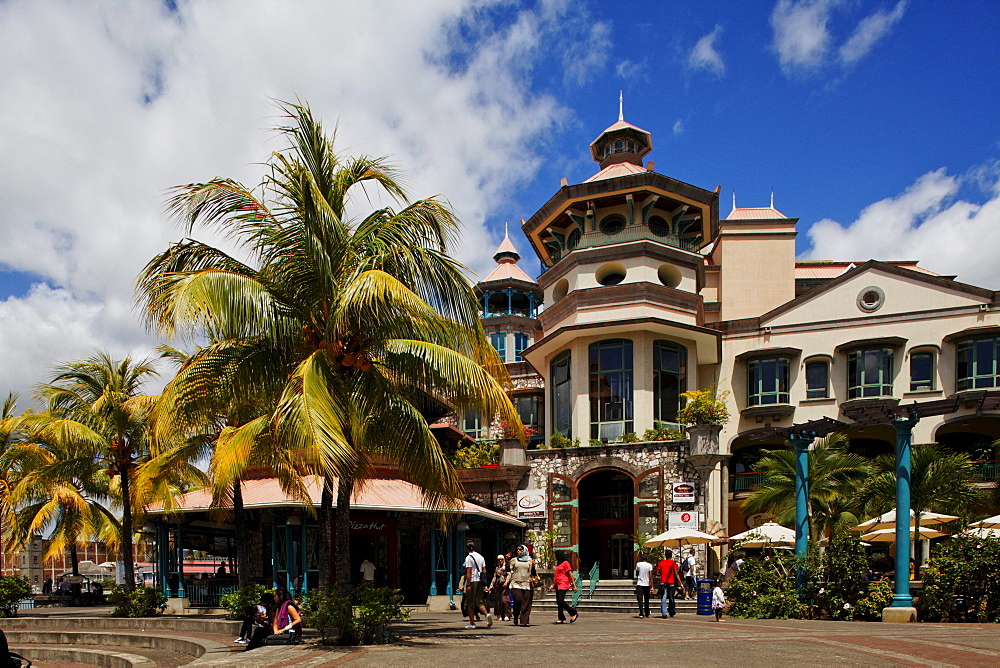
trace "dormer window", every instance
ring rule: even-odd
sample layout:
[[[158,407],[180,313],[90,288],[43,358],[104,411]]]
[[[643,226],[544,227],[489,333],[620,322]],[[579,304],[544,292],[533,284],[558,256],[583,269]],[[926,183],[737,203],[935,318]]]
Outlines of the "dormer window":
[[[617,139],[614,143],[614,148],[613,153],[619,153],[624,152],[625,148],[625,142],[621,139]]]

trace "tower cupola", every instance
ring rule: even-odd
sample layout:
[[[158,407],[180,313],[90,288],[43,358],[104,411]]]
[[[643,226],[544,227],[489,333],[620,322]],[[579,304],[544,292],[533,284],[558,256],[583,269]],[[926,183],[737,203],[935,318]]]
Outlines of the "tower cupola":
[[[590,145],[592,158],[600,164],[601,170],[614,163],[628,162],[642,167],[642,157],[652,150],[652,142],[650,133],[625,121],[623,117],[622,99],[620,94],[620,101],[619,120],[604,130]]]

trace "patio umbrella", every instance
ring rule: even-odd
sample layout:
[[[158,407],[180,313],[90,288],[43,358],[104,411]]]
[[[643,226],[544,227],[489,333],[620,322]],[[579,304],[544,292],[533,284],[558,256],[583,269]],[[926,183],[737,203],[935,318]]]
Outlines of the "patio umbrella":
[[[861,531],[868,532],[886,529],[894,529],[896,525],[896,510],[891,510],[881,515],[868,520],[852,528],[851,531]],[[948,522],[959,518],[957,516],[928,512],[921,513],[921,527]],[[910,514],[911,526],[915,515],[911,508]]]
[[[978,537],[985,537],[1000,538],[1000,528],[980,527],[970,527],[965,533]]]
[[[679,547],[683,545],[691,545],[708,543],[719,540],[720,537],[693,529],[685,527],[676,527],[651,538],[642,544],[646,547]]]
[[[750,548],[759,547],[793,547],[795,543],[795,531],[773,522],[767,522],[745,532],[730,537],[730,543],[740,542],[741,546]]]
[[[990,529],[1000,529],[1000,514],[977,522],[971,523],[970,527]]]
[[[861,536],[862,540],[870,542],[890,542],[894,543],[896,539],[896,533],[894,528],[887,528],[873,531]],[[926,527],[921,527],[917,537],[922,540],[936,538],[949,535],[950,534]],[[910,534],[911,540],[915,538],[913,526],[911,527]]]

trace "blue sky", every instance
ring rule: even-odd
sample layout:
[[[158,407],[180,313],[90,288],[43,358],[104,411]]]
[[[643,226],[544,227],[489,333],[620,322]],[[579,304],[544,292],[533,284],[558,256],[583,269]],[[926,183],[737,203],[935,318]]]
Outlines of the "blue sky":
[[[277,121],[272,99],[302,98],[337,132],[344,152],[393,155],[416,196],[443,195],[467,225],[456,256],[482,275],[508,221],[525,259],[532,255],[515,228],[556,192],[561,176],[578,183],[597,171],[586,147],[617,116],[619,90],[623,90],[625,119],[653,133],[656,171],[707,189],[722,185],[721,213],[728,213],[734,189],[740,206],[766,205],[773,189],[777,209],[799,219],[799,256],[832,259],[919,259],[927,268],[999,290],[1000,212],[1000,3],[990,0],[838,0],[734,2],[479,2],[440,0],[356,3],[178,0],[163,4],[57,0],[0,1],[0,229],[0,356],[6,387],[26,395],[58,362],[82,357],[95,348],[146,356],[160,340],[145,330],[132,306],[133,280],[147,259],[181,234],[161,213],[165,189],[223,174],[253,184],[259,177],[259,163],[281,144],[269,130]]]

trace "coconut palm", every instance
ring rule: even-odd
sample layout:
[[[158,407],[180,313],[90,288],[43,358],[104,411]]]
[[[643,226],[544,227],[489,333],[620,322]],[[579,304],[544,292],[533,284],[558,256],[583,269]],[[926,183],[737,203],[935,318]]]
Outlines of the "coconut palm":
[[[871,472],[870,463],[862,456],[848,452],[848,440],[842,434],[832,434],[814,442],[808,452],[808,508],[811,537],[828,536],[857,524],[855,511],[857,490]],[[776,522],[787,526],[794,523],[795,511],[795,482],[796,456],[791,447],[779,450],[767,450],[754,467],[762,474],[762,482],[744,502],[744,511],[748,513],[766,512],[774,515]]]
[[[109,480],[104,491],[82,487],[83,494],[96,495],[114,503],[122,514],[118,527],[119,558],[124,562],[126,589],[134,589],[134,528],[141,519],[147,499],[144,494],[150,485],[135,487],[142,465],[150,459],[146,431],[149,416],[157,397],[141,394],[143,383],[157,372],[147,360],[133,361],[130,357],[115,361],[107,352],[97,352],[89,358],[60,365],[52,382],[39,387],[37,395],[48,402],[48,412],[23,418],[33,440],[57,450],[64,459],[48,469],[50,483],[69,480],[81,470],[91,467],[102,470]],[[185,469],[170,469],[169,476],[183,476]]]
[[[268,405],[268,411],[236,428],[231,437],[246,441],[268,433],[278,448],[294,452],[299,462],[326,476],[320,512],[320,550],[328,553],[334,476],[337,480],[336,576],[339,587],[349,586],[349,507],[352,490],[370,475],[375,461],[388,459],[424,490],[431,503],[442,503],[461,494],[459,480],[421,413],[422,406],[439,405],[474,409],[520,427],[520,422],[504,391],[505,370],[479,324],[477,302],[464,268],[447,255],[447,245],[455,239],[459,223],[446,205],[434,198],[409,202],[396,172],[384,158],[343,158],[305,104],[281,104],[289,123],[280,129],[290,144],[285,151],[273,154],[260,186],[254,190],[226,178],[176,188],[168,207],[191,230],[196,224],[233,241],[246,261],[192,238],[173,245],[150,261],[139,279],[139,299],[152,326],[168,335],[191,334],[213,341],[193,356],[177,393],[179,410],[190,412],[218,410],[221,396],[249,391]],[[355,198],[362,192],[391,200],[402,208],[382,207],[354,217],[364,204]],[[320,587],[330,584],[325,560],[320,561]]]
[[[915,525],[919,527],[921,515],[927,511],[961,516],[971,511],[983,498],[983,493],[971,480],[975,470],[968,455],[954,452],[937,444],[927,444],[913,447],[911,451],[910,482],[910,503]],[[894,508],[896,504],[896,461],[894,453],[878,456],[873,462],[873,474],[860,492],[859,499],[864,505],[866,516],[873,517]],[[915,543],[914,557],[917,577],[921,561],[920,542]]]
[[[0,551],[11,554],[13,550],[5,540],[16,525],[15,504],[11,502],[11,493],[18,481],[16,461],[10,454],[16,444],[22,441],[24,433],[19,416],[15,415],[18,396],[10,392],[0,408]]]

